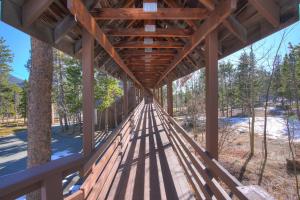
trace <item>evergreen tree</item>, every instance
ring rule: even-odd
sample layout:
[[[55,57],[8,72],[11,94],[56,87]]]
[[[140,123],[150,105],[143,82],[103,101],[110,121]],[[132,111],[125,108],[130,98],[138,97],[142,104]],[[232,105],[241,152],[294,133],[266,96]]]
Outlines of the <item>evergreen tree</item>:
[[[20,93],[21,95],[19,107],[19,112],[24,119],[24,125],[27,117],[28,101],[28,81],[26,80],[25,79],[24,83],[21,93]]]
[[[2,119],[10,113],[12,109],[11,107],[11,103],[13,98],[13,90],[11,86],[8,81],[8,76],[11,70],[11,66],[10,65],[13,61],[13,55],[11,51],[7,45],[6,46],[6,42],[1,36],[0,39],[0,114],[2,117]]]

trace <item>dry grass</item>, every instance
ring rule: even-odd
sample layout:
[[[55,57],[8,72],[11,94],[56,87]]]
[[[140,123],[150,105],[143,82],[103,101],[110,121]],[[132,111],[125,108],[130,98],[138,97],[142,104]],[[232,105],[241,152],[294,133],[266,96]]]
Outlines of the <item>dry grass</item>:
[[[4,127],[0,126],[0,137],[4,137],[10,135],[10,134],[14,134],[20,131],[26,130],[26,127]]]
[[[261,187],[270,193],[275,199],[282,200],[294,200],[298,199],[296,193],[295,175],[289,172],[286,167],[286,159],[290,157],[288,142],[283,140],[268,139],[268,158],[265,170]],[[225,148],[220,155],[219,161],[225,168],[245,185],[257,185],[258,182],[261,164],[263,160],[262,149],[262,142],[263,140],[261,136],[255,136],[255,153],[253,157],[249,158],[249,138],[248,134],[242,134],[235,137],[238,138]],[[300,150],[300,143],[296,144],[296,149]],[[199,141],[202,145],[204,143]]]

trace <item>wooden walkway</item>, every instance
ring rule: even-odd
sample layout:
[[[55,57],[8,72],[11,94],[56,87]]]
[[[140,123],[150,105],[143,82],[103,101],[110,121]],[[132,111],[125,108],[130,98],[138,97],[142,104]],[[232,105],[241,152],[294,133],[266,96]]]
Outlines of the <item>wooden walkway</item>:
[[[153,104],[146,104],[143,108],[142,115],[136,125],[135,130],[132,136],[116,175],[109,191],[107,195],[107,199],[114,199],[118,200],[123,199],[153,199],[157,200],[162,199],[170,199],[174,200],[179,199],[194,199],[194,195],[182,168],[172,147],[166,131],[163,127]]]

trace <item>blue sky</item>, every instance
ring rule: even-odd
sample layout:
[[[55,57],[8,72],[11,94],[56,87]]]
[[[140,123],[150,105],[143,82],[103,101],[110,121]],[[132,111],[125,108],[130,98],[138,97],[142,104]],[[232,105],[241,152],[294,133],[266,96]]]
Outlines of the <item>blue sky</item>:
[[[28,73],[24,66],[29,58],[30,42],[30,37],[26,34],[0,21],[0,37],[3,37],[6,41],[7,45],[9,46],[12,51],[14,55],[14,60],[12,64],[13,70],[12,74],[17,77],[24,79],[28,79]],[[272,58],[275,54],[282,35],[285,30],[287,35],[281,48],[280,54],[285,54],[288,50],[288,43],[290,42],[295,45],[300,43],[300,22],[299,22],[266,38],[260,41],[256,42],[253,46],[253,48],[257,56],[263,55],[264,53],[269,51],[268,57]],[[235,64],[238,62],[239,54],[245,50],[241,50],[223,59],[223,61],[229,60]],[[246,51],[250,49],[246,47]],[[262,65],[265,63],[259,63]]]
[[[6,43],[14,54],[14,60],[12,64],[13,71],[12,74],[17,77],[23,79],[28,79],[28,73],[25,67],[23,66],[26,64],[29,57],[30,43],[30,37],[26,34],[4,23],[0,21],[0,37],[3,37],[6,41]]]

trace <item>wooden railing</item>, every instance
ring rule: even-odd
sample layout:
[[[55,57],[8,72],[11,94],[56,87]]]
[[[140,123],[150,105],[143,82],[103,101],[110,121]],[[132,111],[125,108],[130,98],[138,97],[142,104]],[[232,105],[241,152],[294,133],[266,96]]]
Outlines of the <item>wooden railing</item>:
[[[207,151],[194,141],[182,127],[170,116],[163,110],[159,104],[155,101],[154,104],[159,117],[165,129],[168,130],[168,136],[177,155],[183,167],[191,185],[195,192],[197,199],[212,199],[225,200],[235,197],[242,200],[262,199],[274,199],[259,186],[244,186],[233,176],[216,160],[210,157]]]
[[[59,159],[45,164],[12,174],[0,177],[0,200],[14,199],[29,193],[38,189],[41,189],[41,199],[46,200],[63,200],[63,188],[62,183],[63,177],[78,171],[80,172],[81,176],[85,178],[84,182],[80,188],[80,190],[69,196],[65,199],[86,199],[88,196],[91,200],[95,196],[100,196],[106,192],[121,160],[121,156],[128,144],[130,137],[130,133],[134,127],[134,123],[137,121],[144,104],[143,100],[129,115],[113,133],[108,137],[106,142],[95,149],[89,158],[85,158],[82,154],[76,154]]]
[[[79,190],[66,198],[67,200],[98,199],[104,199],[107,193],[115,175],[119,165],[120,165],[121,159],[130,139],[130,134],[134,127],[134,125],[138,119],[141,113],[144,106],[143,100],[134,110],[127,119],[123,121],[121,125],[115,130],[108,142],[107,142],[96,151],[86,163],[83,167],[83,173],[87,178],[81,186]]]

